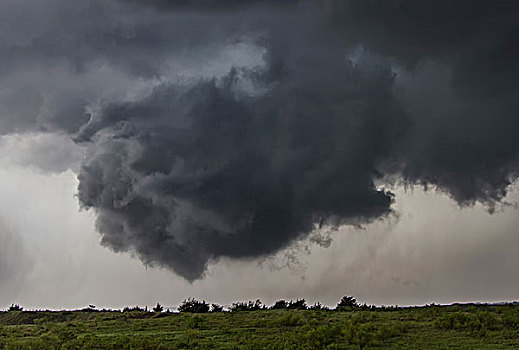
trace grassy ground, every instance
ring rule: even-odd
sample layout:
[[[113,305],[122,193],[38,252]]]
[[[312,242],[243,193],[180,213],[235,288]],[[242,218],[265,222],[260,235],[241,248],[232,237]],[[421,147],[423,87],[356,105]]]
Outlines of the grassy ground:
[[[0,313],[0,348],[5,349],[233,349],[358,349],[384,348],[405,349],[486,349],[519,348],[519,306],[506,305],[494,306],[459,305],[455,306],[431,306],[420,308],[363,310],[357,308],[344,311],[298,310],[268,310],[195,314],[179,313],[76,311],[13,311]]]

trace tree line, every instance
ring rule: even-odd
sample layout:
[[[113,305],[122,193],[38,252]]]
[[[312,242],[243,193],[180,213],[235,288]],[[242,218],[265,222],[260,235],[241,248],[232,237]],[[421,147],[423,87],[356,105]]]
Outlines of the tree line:
[[[308,305],[305,298],[287,301],[283,299],[276,301],[273,305],[269,306],[262,303],[260,299],[249,301],[242,301],[233,303],[228,309],[229,312],[268,310],[279,310],[283,309],[290,310],[332,310],[332,309],[318,302],[312,305]],[[224,307],[215,303],[210,304],[203,300],[198,300],[194,298],[187,298],[178,307],[178,312],[196,313],[225,312]],[[168,309],[166,309],[158,302],[154,308],[134,306],[132,307],[128,306],[120,310],[104,309],[100,310],[96,309],[95,305],[90,305],[86,308],[77,311],[93,312],[96,311],[111,311],[134,312],[153,312],[157,313],[164,312],[172,312]],[[337,305],[333,310],[347,310],[354,308],[371,309],[376,306],[360,305],[354,297],[350,296],[343,296]],[[23,307],[17,304],[12,304],[6,311],[10,312],[23,311]]]
[[[312,305],[308,305],[305,298],[287,301],[283,299],[276,301],[272,306],[268,306],[262,303],[260,299],[249,301],[242,301],[233,303],[228,309],[229,312],[268,310],[279,310],[283,309],[290,310],[332,310],[332,309],[318,302]],[[194,298],[187,298],[178,307],[178,312],[197,313],[224,312],[224,307],[215,303],[210,304],[203,300],[198,300]],[[354,297],[350,296],[343,296],[337,305],[333,310],[347,310],[355,308],[368,309],[374,308],[376,306],[360,305]],[[161,312],[165,309],[158,302],[157,305],[151,310],[155,312]],[[145,309],[126,308],[122,311],[145,311]]]

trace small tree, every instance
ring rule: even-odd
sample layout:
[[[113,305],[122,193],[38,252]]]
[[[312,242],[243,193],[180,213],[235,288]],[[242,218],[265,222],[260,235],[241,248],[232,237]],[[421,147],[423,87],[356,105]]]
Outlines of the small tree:
[[[179,312],[201,313],[205,313],[209,312],[210,307],[209,306],[205,301],[199,301],[193,298],[187,298],[189,299],[184,300],[182,304],[178,307]]]
[[[261,309],[265,307],[263,305],[262,303],[258,298],[256,301],[240,302],[233,303],[230,309],[231,312],[244,311],[256,311]]]
[[[343,296],[337,306],[337,308],[338,310],[346,308],[351,308],[358,307],[359,305],[354,297],[350,296]]]
[[[288,306],[288,302],[285,300],[279,300],[274,303],[274,305],[270,308],[273,309],[286,309]]]
[[[161,303],[157,303],[157,304],[153,309],[154,312],[159,313],[163,311],[164,309],[162,305],[159,304]]]
[[[127,306],[121,311],[126,312],[143,312],[147,311],[145,309],[138,306],[131,307]]]
[[[290,302],[287,307],[289,309],[295,309],[302,310],[306,310],[307,308],[306,300],[304,299],[299,299],[295,301],[290,301]]]
[[[223,306],[213,303],[212,305],[211,303],[211,312],[223,312]]]
[[[8,311],[22,311],[23,309],[24,308],[16,304],[12,304],[8,309]]]
[[[327,306],[323,305],[319,302],[316,302],[315,304],[307,308],[310,310],[321,310],[326,311],[330,309]]]

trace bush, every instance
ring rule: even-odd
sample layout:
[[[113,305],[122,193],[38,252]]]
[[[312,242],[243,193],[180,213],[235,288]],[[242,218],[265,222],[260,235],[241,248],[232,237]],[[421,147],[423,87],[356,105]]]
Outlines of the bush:
[[[435,321],[436,325],[439,329],[452,330],[461,330],[470,331],[481,335],[485,335],[487,330],[497,330],[502,328],[503,323],[499,317],[494,313],[486,311],[482,311],[473,314],[462,312],[455,312],[443,315]]]
[[[240,302],[233,303],[230,309],[231,312],[244,311],[256,311],[261,309],[265,307],[263,305],[262,303],[258,298],[256,301]]]
[[[353,319],[345,323],[342,329],[342,334],[346,342],[350,345],[358,345],[360,349],[373,346],[377,346],[389,339],[400,336],[403,333],[407,332],[410,325],[408,322],[401,323],[381,325],[377,327],[377,323],[369,321],[364,316],[359,319]]]
[[[302,310],[306,310],[307,308],[306,300],[304,299],[299,299],[295,301],[290,301],[290,302],[287,307],[287,309],[293,309]]]
[[[505,326],[513,328],[519,326],[519,309],[511,309],[513,310],[508,310],[502,314],[502,321]]]
[[[153,309],[154,312],[159,313],[163,311],[164,309],[162,305],[159,304],[161,303],[157,303],[157,304]]]
[[[211,303],[211,312],[223,312],[223,306],[213,303],[212,305]]]
[[[500,318],[495,313],[486,311],[481,311],[483,312],[478,312],[477,315],[479,321],[482,326],[483,327],[489,330],[498,330],[502,328],[502,322]]]
[[[377,332],[376,333],[376,338],[380,340],[385,340],[396,337],[402,334],[407,332],[410,327],[410,323],[408,322],[401,322],[397,323],[393,323],[385,325],[383,325],[379,327]]]
[[[199,301],[193,298],[187,298],[189,299],[184,300],[182,304],[178,307],[179,312],[201,313],[205,313],[209,312],[210,307],[209,306],[205,301]]]
[[[435,324],[437,328],[445,330],[454,330],[463,329],[470,319],[472,315],[459,312],[444,314],[435,321]]]
[[[8,309],[8,311],[23,311],[23,307],[20,306],[16,304],[11,304],[11,305]]]
[[[349,308],[358,307],[359,305],[354,297],[350,296],[343,296],[338,304],[336,309],[341,310],[339,309]]]
[[[285,300],[279,300],[274,303],[274,305],[270,308],[273,309],[286,309],[288,306],[288,302]]]
[[[138,306],[130,307],[129,308],[128,306],[123,309],[123,312],[144,312],[147,310],[144,308],[142,308]]]
[[[327,326],[322,326],[312,329],[305,334],[305,339],[307,343],[307,348],[321,349],[325,349],[331,346],[340,340],[342,336],[342,331],[340,327],[336,325],[325,325]]]
[[[315,304],[307,308],[310,310],[320,310],[327,311],[330,309],[327,306],[323,305],[319,302],[316,302]]]
[[[81,312],[98,312],[100,311],[94,308],[96,307],[92,308],[91,306],[78,310]]]
[[[363,349],[372,344],[375,340],[375,333],[376,335],[375,329],[372,324],[366,323],[368,324],[362,324],[358,325],[356,338],[354,338],[354,343],[358,344],[360,349]]]

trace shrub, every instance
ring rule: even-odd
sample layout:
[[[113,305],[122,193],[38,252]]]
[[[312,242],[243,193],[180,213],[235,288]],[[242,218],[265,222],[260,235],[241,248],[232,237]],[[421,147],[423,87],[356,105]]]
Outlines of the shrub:
[[[213,303],[212,305],[211,303],[211,312],[223,312],[223,306]]]
[[[23,307],[20,306],[16,304],[11,304],[11,305],[8,309],[8,311],[23,311]]]
[[[307,308],[306,300],[304,299],[299,299],[295,301],[290,301],[287,307],[287,309],[293,309],[302,310],[306,310]]]
[[[375,310],[378,308],[374,305],[368,305],[365,303],[361,305],[357,305],[362,311],[366,311]]]
[[[327,311],[330,309],[326,306],[321,304],[320,302],[316,302],[315,304],[307,308],[310,310],[320,310]]]
[[[475,313],[455,312],[443,315],[436,320],[436,326],[441,329],[452,330],[461,330],[470,331],[484,336],[487,330],[497,330],[502,328],[503,323],[499,317],[494,313],[485,311]]]
[[[519,309],[511,309],[513,310],[508,310],[502,314],[502,321],[505,326],[510,327],[518,327],[519,325]]]
[[[436,327],[441,329],[448,330],[457,330],[465,328],[465,326],[469,321],[472,315],[460,312],[455,312],[453,313],[445,314],[438,318],[435,322]]]
[[[358,307],[359,305],[354,297],[350,296],[343,296],[338,304],[336,309],[341,310],[339,309],[349,308]]]
[[[478,312],[477,315],[479,321],[482,326],[489,330],[497,330],[502,328],[502,322],[501,320],[495,313],[486,311],[481,311],[483,312]]]
[[[409,322],[400,322],[398,323],[392,323],[380,326],[375,334],[377,339],[381,340],[385,340],[396,337],[408,331],[408,328],[410,328],[410,326]]]
[[[270,308],[273,309],[286,309],[288,306],[288,302],[285,300],[279,300],[274,303],[274,305]]]
[[[231,312],[244,311],[256,311],[261,309],[265,307],[263,305],[262,303],[258,298],[256,301],[240,302],[233,303],[230,309]]]
[[[123,312],[144,312],[147,310],[138,306],[130,307],[129,308],[128,306],[123,309]]]
[[[159,304],[161,303],[157,303],[157,304],[153,309],[154,312],[159,313],[163,311],[164,309],[162,305]]]
[[[325,325],[327,326],[322,326],[312,329],[305,334],[305,338],[307,343],[308,348],[320,349],[324,349],[330,346],[339,341],[343,334],[340,327],[336,325]]]
[[[209,312],[210,307],[209,306],[205,301],[199,301],[193,298],[187,298],[189,299],[184,300],[182,304],[178,307],[179,312],[201,313],[205,313]]]
[[[354,341],[359,347],[361,350],[365,348],[373,343],[375,339],[375,330],[374,328],[371,324],[367,323],[369,324],[364,324],[358,325],[357,335]]]
[[[100,311],[96,309],[95,306],[89,305],[89,306],[79,310],[81,312],[98,312]]]

